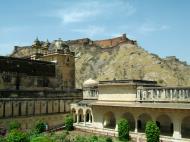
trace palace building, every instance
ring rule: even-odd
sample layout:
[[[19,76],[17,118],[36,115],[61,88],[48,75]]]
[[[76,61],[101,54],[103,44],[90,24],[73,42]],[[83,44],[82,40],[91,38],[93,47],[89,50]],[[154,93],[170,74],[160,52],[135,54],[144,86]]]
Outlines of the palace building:
[[[76,103],[71,103],[71,111],[73,115],[75,122],[75,127],[80,130],[89,132],[102,134],[106,135],[117,136],[117,124],[120,119],[125,118],[128,120],[130,128],[130,136],[136,141],[146,141],[145,132],[145,128],[146,122],[150,120],[155,121],[160,129],[161,135],[161,140],[165,142],[177,141],[183,142],[190,141],[190,87],[180,87],[158,86],[156,81],[136,80],[123,80],[101,81],[98,82],[94,80],[90,79],[85,81],[83,85],[83,100]]]
[[[20,122],[23,129],[31,129],[36,120],[41,119],[48,124],[49,128],[55,127],[59,125],[63,125],[63,121],[66,114],[70,113],[70,103],[81,100],[82,98],[82,94],[81,90],[75,88],[75,56],[74,52],[71,52],[68,45],[60,39],[54,41],[50,44],[49,42],[40,42],[37,38],[31,47],[15,47],[15,52],[20,50],[20,57],[11,56],[13,57],[6,57],[0,56],[0,127],[3,127],[7,128],[9,122],[13,120]],[[25,48],[30,51],[25,54]]]

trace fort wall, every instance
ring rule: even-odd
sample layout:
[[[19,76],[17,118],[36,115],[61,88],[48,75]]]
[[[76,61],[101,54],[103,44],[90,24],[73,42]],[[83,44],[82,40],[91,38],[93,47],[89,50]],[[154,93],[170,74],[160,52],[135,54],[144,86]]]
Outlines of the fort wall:
[[[137,44],[136,41],[128,39],[126,36],[126,34],[122,34],[124,35],[118,37],[102,40],[97,40],[93,41],[88,38],[73,40],[69,40],[66,42],[70,45],[93,45],[91,44],[99,46],[103,48],[112,47],[114,47],[122,43]]]
[[[119,37],[103,40],[97,40],[93,42],[99,46],[104,47],[102,48],[108,47],[112,47],[117,45],[122,42],[127,42],[128,38],[127,40],[126,34],[124,34],[120,37]]]

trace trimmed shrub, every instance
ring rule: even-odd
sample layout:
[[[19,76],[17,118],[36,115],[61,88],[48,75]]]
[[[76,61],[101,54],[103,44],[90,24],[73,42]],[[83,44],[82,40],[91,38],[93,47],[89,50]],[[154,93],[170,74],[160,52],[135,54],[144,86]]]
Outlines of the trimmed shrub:
[[[71,115],[67,115],[64,120],[65,128],[67,131],[70,131],[74,129],[73,124],[73,117]]]
[[[8,129],[10,133],[11,130],[17,129],[20,129],[21,128],[21,124],[19,122],[15,121],[11,121],[8,125]]]
[[[7,142],[29,142],[28,135],[25,133],[19,130],[13,129],[15,130],[11,130],[11,131],[7,136],[6,138]]]
[[[119,140],[121,140],[128,141],[129,139],[129,125],[127,120],[125,119],[123,119],[119,121],[118,126],[118,130]]]
[[[159,142],[160,136],[160,132],[159,128],[156,124],[156,123],[152,121],[148,121],[146,124],[145,132],[146,134],[147,142]]]
[[[39,134],[43,132],[45,132],[46,126],[45,122],[41,121],[43,120],[38,120],[35,125],[35,133]]]

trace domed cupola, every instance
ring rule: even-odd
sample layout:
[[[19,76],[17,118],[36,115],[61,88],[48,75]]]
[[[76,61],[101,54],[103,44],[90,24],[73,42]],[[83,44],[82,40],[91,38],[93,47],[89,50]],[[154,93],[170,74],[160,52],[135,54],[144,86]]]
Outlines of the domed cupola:
[[[41,46],[41,43],[37,37],[34,41],[32,46]]]
[[[69,46],[61,39],[60,38],[57,40],[53,41],[49,47],[49,50],[52,51],[56,51],[60,50],[64,51],[65,50],[69,50]]]
[[[83,87],[88,88],[93,87],[97,87],[98,85],[98,81],[94,80],[90,78],[91,79],[86,80],[83,84]]]
[[[50,42],[48,40],[48,38],[46,42],[44,42],[43,47],[49,48],[48,47],[50,46]]]
[[[94,80],[90,78],[91,79],[86,80],[83,84],[83,99],[97,99],[98,97],[98,81]]]

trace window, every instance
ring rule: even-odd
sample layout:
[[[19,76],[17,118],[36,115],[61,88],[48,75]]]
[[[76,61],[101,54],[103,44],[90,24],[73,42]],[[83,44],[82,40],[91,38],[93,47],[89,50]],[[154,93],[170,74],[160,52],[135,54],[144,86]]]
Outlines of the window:
[[[2,76],[3,81],[6,83],[11,83],[12,79],[11,75],[8,73],[3,73]]]

